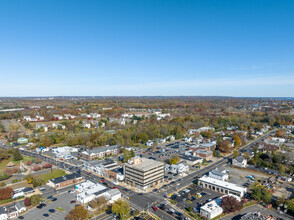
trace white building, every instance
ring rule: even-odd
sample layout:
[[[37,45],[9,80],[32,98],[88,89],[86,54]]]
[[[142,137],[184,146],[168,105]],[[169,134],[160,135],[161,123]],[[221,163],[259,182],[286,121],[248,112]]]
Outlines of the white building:
[[[189,166],[182,163],[178,164],[166,165],[165,169],[167,172],[171,172],[175,174],[179,174],[188,173],[189,171]]]
[[[214,168],[216,169],[210,171],[209,173],[209,177],[210,177],[224,181],[227,181],[229,177],[225,169],[218,168]]]
[[[198,181],[198,185],[204,188],[208,188],[208,189],[212,190],[225,194],[230,194],[238,196],[241,198],[244,196],[247,191],[247,188],[231,183],[222,181],[222,180],[215,179],[211,177],[206,176],[202,176]]]
[[[23,119],[27,121],[32,121],[31,117],[29,116],[23,116]]]
[[[60,128],[64,130],[66,127],[65,125],[58,123],[54,122],[53,121],[52,126],[54,129],[59,129]]]
[[[94,119],[96,119],[101,117],[101,114],[95,113],[90,113],[90,117]]]
[[[242,156],[238,156],[232,160],[232,164],[233,166],[242,167],[246,167],[247,165],[247,160]]]
[[[149,140],[146,142],[146,146],[150,147],[153,146],[154,142],[151,140]]]
[[[74,119],[76,116],[69,114],[64,114],[64,119],[69,120]]]
[[[8,218],[7,212],[6,211],[4,207],[0,207],[0,220],[7,220]]]
[[[217,216],[223,213],[223,210],[221,206],[221,198],[218,198],[212,201],[207,203],[201,207],[200,208],[200,215],[204,217],[205,219],[209,220],[216,217]]]
[[[192,142],[192,137],[185,137],[184,141],[187,142]]]
[[[62,120],[63,118],[63,116],[58,114],[54,114],[53,117],[55,120]]]
[[[77,151],[80,149],[67,146],[63,146],[65,147],[61,147],[53,149],[52,150],[54,154],[55,154],[57,158],[62,159],[70,159],[71,157],[71,153],[75,152],[79,152]]]
[[[84,120],[82,124],[84,128],[88,128],[88,130],[91,126],[91,123],[86,121],[85,122]]]
[[[48,131],[48,125],[44,124],[36,124],[36,130],[41,129],[43,128],[45,133],[46,132]]]
[[[165,138],[169,141],[175,141],[175,137],[172,135],[168,136]]]
[[[204,219],[205,219],[209,220],[214,218],[218,216],[223,213],[223,210],[221,206],[221,202],[224,196],[221,197],[216,199],[212,201],[207,203],[204,205],[200,207],[200,215],[204,217]],[[240,201],[240,197],[233,195],[229,195],[227,196],[232,196],[236,198],[239,202]]]
[[[117,200],[121,198],[121,194],[119,190],[117,189],[110,189],[98,183],[96,183],[96,184],[90,181],[88,181],[85,183],[77,184],[75,187],[79,193],[78,195],[77,193],[77,201],[78,201],[83,204],[87,203],[91,201],[96,198],[103,196],[107,199],[109,203],[112,203]]]

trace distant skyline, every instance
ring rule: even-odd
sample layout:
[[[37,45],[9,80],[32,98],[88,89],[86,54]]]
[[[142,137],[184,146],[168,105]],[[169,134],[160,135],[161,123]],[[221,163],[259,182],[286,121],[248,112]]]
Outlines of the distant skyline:
[[[67,0],[25,0],[1,0],[0,5],[0,89],[0,97],[24,96],[202,96],[265,97],[294,97],[294,30],[293,26],[294,16],[294,0],[263,0],[259,1],[249,0],[214,0],[206,1],[188,0],[184,1],[172,0],[89,0],[85,1]]]

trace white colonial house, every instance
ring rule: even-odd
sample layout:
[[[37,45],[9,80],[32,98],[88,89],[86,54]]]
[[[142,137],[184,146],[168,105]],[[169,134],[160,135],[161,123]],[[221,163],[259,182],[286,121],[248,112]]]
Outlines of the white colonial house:
[[[242,156],[238,156],[232,160],[232,164],[233,166],[242,167],[246,167],[247,165],[247,160]]]

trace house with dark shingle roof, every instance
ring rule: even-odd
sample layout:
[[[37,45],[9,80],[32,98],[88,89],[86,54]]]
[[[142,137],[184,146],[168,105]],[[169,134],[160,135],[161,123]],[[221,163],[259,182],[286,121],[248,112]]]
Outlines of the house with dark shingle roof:
[[[238,156],[232,160],[232,164],[233,166],[242,167],[246,167],[247,165],[247,160],[242,156]]]

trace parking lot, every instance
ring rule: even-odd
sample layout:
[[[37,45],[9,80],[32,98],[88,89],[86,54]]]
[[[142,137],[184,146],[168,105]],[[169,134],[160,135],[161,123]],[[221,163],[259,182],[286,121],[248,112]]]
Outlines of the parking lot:
[[[59,219],[64,219],[67,213],[74,208],[77,203],[71,203],[72,200],[76,200],[76,193],[72,193],[64,192],[64,193],[54,196],[57,200],[53,202],[50,200],[46,200],[45,205],[46,203],[46,207],[40,208],[42,209],[34,208],[23,215],[25,220],[26,219],[31,219],[37,220],[50,219],[54,220]],[[55,211],[54,213],[50,213],[48,210],[50,209],[54,209]],[[55,209],[59,207],[63,209],[63,211],[61,211],[57,209]],[[43,216],[44,214],[48,214],[49,216],[47,217]]]
[[[264,179],[269,177],[265,174],[260,173],[256,172],[253,172],[249,170],[244,169],[240,169],[232,167],[229,165],[225,165],[224,168],[225,169],[229,171],[229,178],[228,182],[235,183],[235,184],[248,187],[249,186],[255,181],[259,179]],[[254,177],[254,181],[249,179],[248,176],[252,176]]]
[[[203,189],[197,186],[192,184],[187,188],[179,192],[172,195],[171,198],[172,199],[177,202],[177,206],[182,209],[186,209],[190,206],[192,207],[194,211],[199,210],[199,207],[208,202],[223,195],[223,194],[213,191],[207,189]]]

